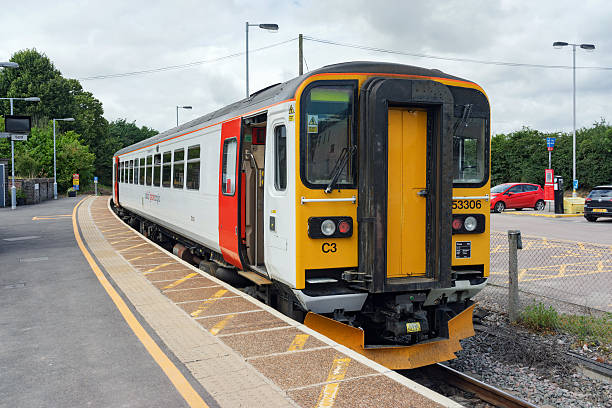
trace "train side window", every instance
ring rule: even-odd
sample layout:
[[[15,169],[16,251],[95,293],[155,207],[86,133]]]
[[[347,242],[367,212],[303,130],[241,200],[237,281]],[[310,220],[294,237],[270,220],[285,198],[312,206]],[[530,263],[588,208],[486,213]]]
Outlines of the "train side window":
[[[153,185],[156,186],[160,186],[161,166],[161,154],[156,154],[155,156],[154,154],[153,171]]]
[[[122,175],[123,163],[121,162],[119,162],[118,169],[117,178],[117,180],[120,184],[122,181]]]
[[[152,157],[150,154],[146,159],[146,185],[151,186],[152,182]]]
[[[162,172],[162,187],[170,187],[171,181],[171,152],[169,151],[163,153]]]
[[[198,190],[200,182],[200,145],[188,147],[187,168],[186,185],[187,189]]]
[[[174,151],[173,179],[173,188],[183,189],[184,185],[184,149],[179,149]]]
[[[138,184],[138,173],[139,169],[138,164],[138,159],[134,159],[133,164],[133,172],[134,170],[133,179],[133,184]]]
[[[128,183],[133,184],[134,166],[133,160],[130,160],[129,163],[128,179]]]
[[[283,191],[286,189],[287,181],[287,151],[286,130],[285,125],[275,127],[274,131],[275,137],[275,188],[279,191]]]
[[[225,195],[234,195],[236,188],[236,172],[237,150],[237,140],[233,138],[224,141],[223,150],[222,173],[222,193]]]
[[[126,179],[125,175],[126,167],[126,163],[124,160],[121,164],[121,182],[124,183]]]
[[[140,162],[139,179],[139,183],[140,185],[144,185],[145,183],[145,159],[143,158],[139,158]]]

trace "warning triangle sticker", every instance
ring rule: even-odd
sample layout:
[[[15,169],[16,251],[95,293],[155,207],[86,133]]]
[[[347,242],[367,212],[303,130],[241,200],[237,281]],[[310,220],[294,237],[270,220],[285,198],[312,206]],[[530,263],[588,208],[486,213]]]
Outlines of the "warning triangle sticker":
[[[290,105],[289,112],[289,114],[294,114],[294,110],[293,105]]]
[[[314,117],[311,117],[310,122],[309,120],[309,125],[317,125],[317,123]]]

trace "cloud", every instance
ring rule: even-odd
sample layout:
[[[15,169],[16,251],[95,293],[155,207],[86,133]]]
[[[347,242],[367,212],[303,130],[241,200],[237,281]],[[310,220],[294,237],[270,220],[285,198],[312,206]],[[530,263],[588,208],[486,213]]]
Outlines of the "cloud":
[[[598,48],[591,53],[578,50],[577,66],[612,66],[612,29],[607,20],[612,13],[612,4],[604,1],[586,1],[577,6],[575,2],[550,0],[534,2],[468,0],[440,2],[422,1],[392,1],[377,3],[366,0],[278,2],[176,0],[172,2],[135,0],[128,2],[118,0],[52,3],[37,0],[14,3],[4,11],[0,47],[0,59],[7,59],[17,50],[34,47],[48,55],[65,76],[79,78],[95,75],[128,72],[211,59],[245,50],[245,21],[280,24],[280,31],[274,35],[253,26],[249,36],[251,50],[296,37],[298,33],[329,40],[416,53],[486,60],[558,65],[571,65],[571,49],[557,50],[552,48],[552,41],[593,42]],[[526,125],[545,131],[569,131],[572,125],[571,70],[497,66],[445,61],[380,53],[305,41],[304,54],[310,70],[329,64],[354,60],[388,61],[439,69],[478,82],[486,91],[492,103],[492,126],[495,132],[508,132]],[[194,109],[179,112],[181,121],[190,120],[245,96],[245,56],[234,58],[190,68],[123,78],[83,81],[83,86],[103,102],[107,119],[125,118],[161,130],[174,126],[176,119],[176,105],[193,104]],[[602,117],[610,119],[612,80],[611,71],[579,70],[577,74],[577,126],[587,126]],[[296,41],[250,55],[250,92],[277,82],[287,81],[298,74],[297,45]]]

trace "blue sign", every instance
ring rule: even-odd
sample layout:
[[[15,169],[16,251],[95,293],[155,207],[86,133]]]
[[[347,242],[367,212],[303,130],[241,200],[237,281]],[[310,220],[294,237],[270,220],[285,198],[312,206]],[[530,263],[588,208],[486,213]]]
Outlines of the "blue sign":
[[[578,180],[576,179],[574,180],[573,181],[573,188],[574,190],[578,189]]]
[[[98,177],[96,176],[94,176],[94,183],[97,183],[98,181]]]
[[[75,191],[79,191],[79,185],[73,185],[73,187]]]
[[[547,137],[546,139],[547,143],[547,147],[550,148],[554,148],[555,143],[556,139],[557,138],[551,137]]]

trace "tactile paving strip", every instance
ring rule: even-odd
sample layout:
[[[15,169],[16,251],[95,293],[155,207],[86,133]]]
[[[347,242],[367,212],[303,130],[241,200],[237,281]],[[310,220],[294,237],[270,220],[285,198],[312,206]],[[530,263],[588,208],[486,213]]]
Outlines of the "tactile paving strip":
[[[455,407],[459,405],[381,366],[313,331],[213,277],[205,274],[149,241],[118,219],[109,208],[107,198],[99,197],[86,200],[79,210],[79,223],[85,239],[94,255],[157,334],[221,406],[247,406],[360,407],[383,406],[406,407]]]

